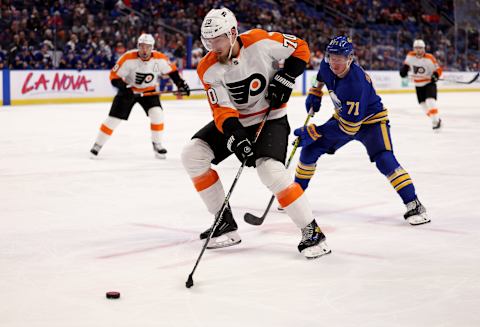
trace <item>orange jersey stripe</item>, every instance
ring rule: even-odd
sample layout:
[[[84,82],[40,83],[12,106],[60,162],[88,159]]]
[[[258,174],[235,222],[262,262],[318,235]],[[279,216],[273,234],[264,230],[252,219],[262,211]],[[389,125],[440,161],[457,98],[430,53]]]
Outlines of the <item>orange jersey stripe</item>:
[[[268,108],[266,108],[262,110],[261,111],[249,114],[239,114],[239,118],[246,118],[258,115],[263,114],[267,112]],[[278,108],[272,108],[272,111],[275,110],[281,109],[286,107],[288,105],[285,103]]]
[[[288,187],[276,194],[277,199],[282,208],[286,208],[288,206],[301,196],[303,194],[303,190],[299,184],[297,183],[293,183],[288,186]]]
[[[268,33],[267,31],[259,29],[252,29],[247,33],[239,35],[245,48],[261,40],[266,39],[274,40],[282,44],[287,47],[288,45],[296,50],[292,54],[292,56],[296,57],[308,63],[310,58],[310,51],[307,43],[304,41],[292,35],[291,38],[286,38],[282,33],[272,32]]]
[[[146,92],[155,91],[155,86],[148,86],[150,87],[140,88],[134,87],[130,88],[135,92],[137,92],[141,93]]]
[[[219,180],[219,177],[216,171],[210,168],[207,172],[199,176],[193,178],[192,180],[197,191],[198,192],[200,192],[208,188],[214,184]]]
[[[426,82],[431,80],[431,78],[422,78],[418,79],[414,79],[414,82],[420,83],[422,82]]]

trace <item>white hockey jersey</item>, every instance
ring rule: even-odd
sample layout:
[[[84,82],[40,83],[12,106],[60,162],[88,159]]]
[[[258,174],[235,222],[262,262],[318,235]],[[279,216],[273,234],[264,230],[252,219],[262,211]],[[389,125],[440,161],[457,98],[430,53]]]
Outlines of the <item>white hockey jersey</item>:
[[[167,74],[177,70],[175,64],[171,63],[167,56],[160,52],[153,50],[149,60],[142,60],[138,55],[138,50],[134,49],[127,52],[120,57],[116,64],[112,69],[110,73],[110,80],[121,78],[128,84],[132,86],[132,90],[136,92],[140,92],[155,91],[157,80],[156,76]]]
[[[421,58],[417,57],[414,51],[410,51],[407,55],[404,64],[408,65],[412,72],[412,76],[415,86],[419,87],[423,86],[427,84],[431,81],[431,75],[436,71],[440,77],[442,73],[442,69],[437,62],[435,58],[432,54],[426,53]]]
[[[199,63],[197,72],[206,90],[217,129],[223,132],[222,124],[229,117],[238,117],[243,126],[249,126],[260,123],[269,106],[269,102],[265,98],[268,84],[279,69],[279,61],[294,56],[308,63],[310,52],[306,42],[294,36],[258,29],[254,29],[239,35],[241,46],[238,56],[234,58],[227,64],[220,64],[214,52],[209,52]],[[280,108],[272,110],[268,119],[277,119],[286,115],[286,104]]]

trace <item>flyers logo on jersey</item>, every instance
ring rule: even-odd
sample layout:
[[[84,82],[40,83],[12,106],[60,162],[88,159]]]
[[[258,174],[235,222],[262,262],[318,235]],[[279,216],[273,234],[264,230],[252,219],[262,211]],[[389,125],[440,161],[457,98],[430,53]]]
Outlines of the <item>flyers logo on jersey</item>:
[[[137,72],[135,75],[135,83],[139,85],[143,83],[149,83],[153,81],[154,77],[154,75],[150,73],[141,73]]]
[[[425,73],[425,68],[421,66],[413,66],[413,73],[416,74],[421,74]]]
[[[228,90],[234,101],[238,104],[244,104],[248,103],[249,96],[254,96],[258,95],[262,93],[266,86],[266,80],[264,76],[258,73],[256,73],[243,80],[238,82],[226,83]]]

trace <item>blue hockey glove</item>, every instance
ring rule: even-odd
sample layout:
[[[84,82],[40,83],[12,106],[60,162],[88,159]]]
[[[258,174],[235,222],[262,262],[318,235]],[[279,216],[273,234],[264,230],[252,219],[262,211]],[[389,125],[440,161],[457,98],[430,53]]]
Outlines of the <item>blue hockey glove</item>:
[[[298,128],[294,131],[294,135],[298,136],[299,142],[298,146],[301,147],[307,146],[311,144],[320,138],[321,136],[317,131],[317,127],[314,123],[309,125]]]
[[[309,113],[311,108],[314,112],[318,112],[320,109],[323,93],[320,88],[317,88],[313,87],[309,89],[307,97],[305,103],[306,107],[306,111]]]

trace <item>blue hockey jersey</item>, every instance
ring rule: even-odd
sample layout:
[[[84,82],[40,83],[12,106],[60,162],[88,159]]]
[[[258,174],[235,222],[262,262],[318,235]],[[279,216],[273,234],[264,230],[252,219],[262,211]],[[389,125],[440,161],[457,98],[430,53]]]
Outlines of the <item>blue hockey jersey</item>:
[[[327,87],[336,111],[333,117],[338,122],[338,126],[334,126],[330,125],[329,131],[332,132],[332,127],[338,127],[337,133],[340,131],[351,136],[355,135],[360,129],[363,124],[371,124],[383,121],[388,121],[388,114],[374,88],[370,77],[362,68],[355,63],[351,64],[350,69],[346,76],[342,78],[337,77],[331,70],[328,63],[322,60],[319,71],[317,75],[317,81],[325,83]]]

